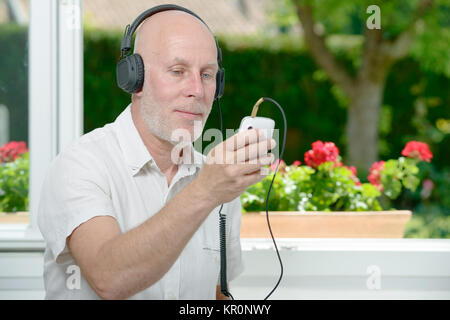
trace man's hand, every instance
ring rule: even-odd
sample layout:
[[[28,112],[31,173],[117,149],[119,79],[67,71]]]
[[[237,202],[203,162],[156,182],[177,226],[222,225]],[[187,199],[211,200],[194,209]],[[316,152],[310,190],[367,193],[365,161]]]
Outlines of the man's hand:
[[[262,167],[273,162],[274,158],[273,154],[268,154],[268,150],[274,149],[276,143],[274,139],[265,139],[263,131],[256,129],[251,129],[240,133],[233,136],[219,144],[209,152],[206,158],[206,162],[196,180],[199,187],[203,189],[213,203],[217,205],[228,202],[239,196],[250,186],[260,181],[265,177],[261,172]]]

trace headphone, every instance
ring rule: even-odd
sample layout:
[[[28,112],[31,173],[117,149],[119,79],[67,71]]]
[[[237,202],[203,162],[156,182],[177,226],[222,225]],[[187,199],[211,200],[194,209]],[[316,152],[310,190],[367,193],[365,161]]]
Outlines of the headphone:
[[[163,11],[176,10],[188,13],[200,20],[210,30],[206,23],[197,15],[193,12],[181,6],[170,4],[166,4],[153,7],[140,14],[132,24],[126,26],[124,36],[121,43],[121,55],[116,67],[116,71],[117,83],[120,88],[129,94],[137,92],[142,88],[144,80],[144,65],[142,57],[138,54],[133,54],[129,55],[133,35],[140,24],[149,17],[155,14]],[[217,51],[218,55],[217,58],[219,69],[216,75],[216,89],[214,99],[219,99],[223,95],[225,84],[225,70],[222,66],[222,55],[221,50],[218,44],[217,38],[215,38]]]

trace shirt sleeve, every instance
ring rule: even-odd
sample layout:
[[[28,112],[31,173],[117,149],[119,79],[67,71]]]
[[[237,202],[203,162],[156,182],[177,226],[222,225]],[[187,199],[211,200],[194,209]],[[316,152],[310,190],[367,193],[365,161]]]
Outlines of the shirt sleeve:
[[[115,218],[106,171],[99,158],[92,153],[78,147],[59,155],[52,163],[48,171],[42,187],[38,213],[38,224],[47,246],[57,263],[62,263],[73,258],[72,257],[66,244],[67,237],[81,224],[96,216],[111,216]]]
[[[227,215],[227,277],[228,281],[231,281],[239,276],[243,272],[244,268],[242,257],[242,252],[240,238],[241,221],[242,209],[240,198],[239,196],[229,203]]]

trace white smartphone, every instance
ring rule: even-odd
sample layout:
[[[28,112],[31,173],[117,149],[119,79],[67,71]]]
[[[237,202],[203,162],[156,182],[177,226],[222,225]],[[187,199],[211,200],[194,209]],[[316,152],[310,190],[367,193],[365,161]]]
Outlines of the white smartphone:
[[[240,132],[254,128],[262,130],[264,134],[266,139],[273,138],[273,134],[275,123],[276,122],[272,119],[264,117],[255,117],[247,116],[242,119],[238,132]],[[267,175],[270,173],[268,168],[262,167],[260,171],[261,175]]]
[[[276,122],[272,119],[264,117],[255,117],[247,116],[242,119],[242,120],[240,124],[239,131],[237,132],[240,132],[254,128],[258,129],[262,129],[266,138],[266,139],[274,137],[273,136],[273,134],[275,123]]]

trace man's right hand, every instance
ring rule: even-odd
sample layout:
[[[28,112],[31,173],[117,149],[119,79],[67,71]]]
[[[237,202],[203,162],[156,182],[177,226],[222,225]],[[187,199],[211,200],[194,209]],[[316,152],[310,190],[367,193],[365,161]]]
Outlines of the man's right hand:
[[[228,202],[239,196],[250,186],[264,179],[265,175],[261,174],[261,168],[274,162],[274,154],[268,154],[268,150],[273,149],[276,145],[275,139],[266,139],[262,130],[255,129],[251,129],[236,134],[228,139],[219,144],[210,151],[206,157],[206,161],[195,182],[204,192],[212,203],[217,206],[217,205]]]

